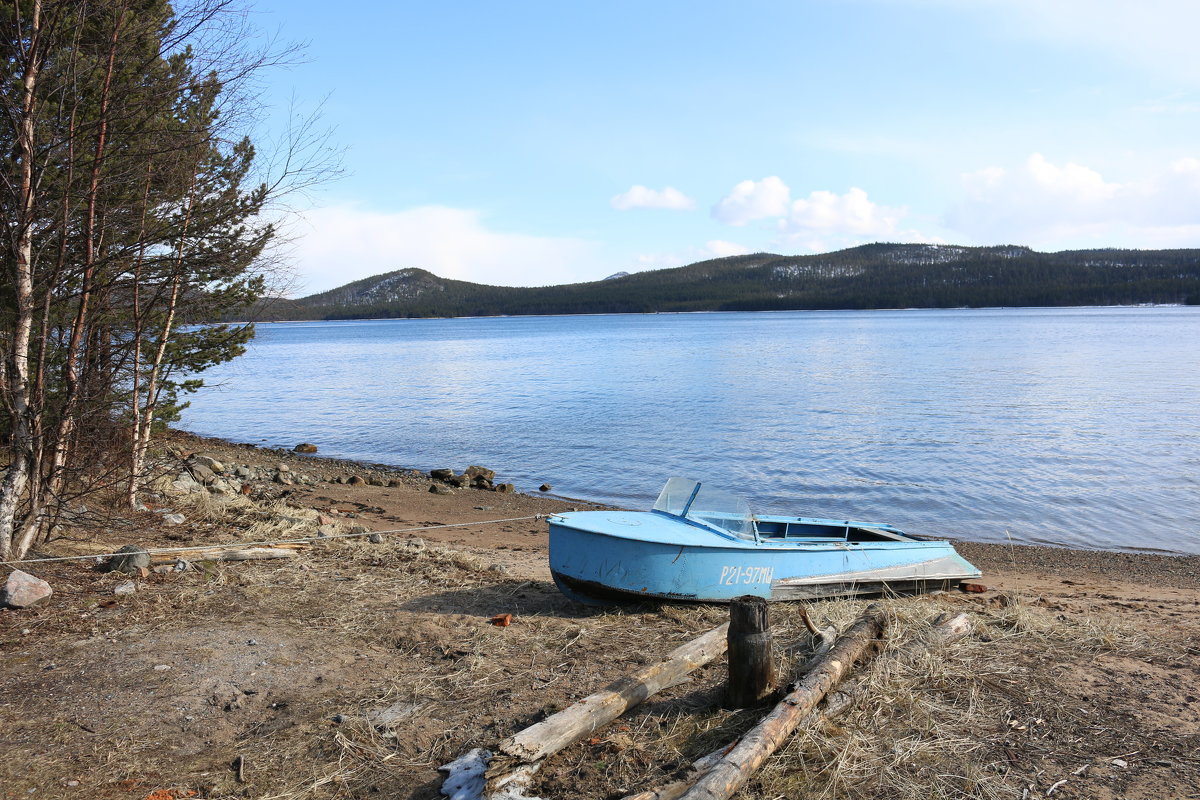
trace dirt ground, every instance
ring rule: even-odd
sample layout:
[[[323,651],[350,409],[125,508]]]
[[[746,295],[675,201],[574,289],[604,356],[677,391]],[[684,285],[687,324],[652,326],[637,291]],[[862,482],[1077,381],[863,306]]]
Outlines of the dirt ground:
[[[169,445],[182,457],[194,450],[252,470],[241,495],[165,495],[144,513],[88,519],[42,549],[47,556],[108,552],[129,542],[150,548],[313,537],[318,525],[389,532],[376,544],[363,537],[320,540],[293,558],[245,562],[193,561],[188,569],[135,577],[136,594],[114,595],[127,576],[97,571],[91,561],[42,562],[21,567],[50,582],[56,592],[47,606],[0,613],[0,798],[436,798],[441,780],[436,768],[473,747],[491,745],[725,621],[724,607],[701,605],[578,606],[557,593],[547,570],[545,513],[596,507],[577,500],[463,489],[432,495],[424,475],[174,435]],[[885,600],[891,625],[880,655],[857,669],[855,702],[847,713],[803,725],[737,797],[770,800],[783,797],[1200,798],[1200,559],[961,543],[960,552],[983,569],[989,591]],[[549,760],[533,790],[545,798],[615,798],[668,781],[691,761],[747,730],[765,712],[722,709],[720,660]],[[975,633],[944,651],[902,658],[900,646],[945,611],[970,613]],[[774,605],[771,611],[783,669],[804,658],[811,643],[796,606]],[[867,602],[846,600],[810,604],[812,618],[845,629]],[[162,505],[185,514],[183,525],[166,525]],[[297,481],[272,481],[281,463]],[[507,628],[488,622],[503,612],[514,616]]]

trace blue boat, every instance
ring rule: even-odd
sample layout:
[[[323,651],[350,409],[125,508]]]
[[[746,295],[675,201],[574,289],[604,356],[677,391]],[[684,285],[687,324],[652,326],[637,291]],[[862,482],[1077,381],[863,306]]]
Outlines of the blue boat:
[[[562,593],[585,604],[650,599],[683,601],[726,602],[741,595],[756,595],[771,601],[800,600],[861,595],[906,594],[952,587],[964,580],[980,578],[980,571],[960,556],[948,541],[929,540],[909,535],[888,524],[802,517],[752,515],[744,499],[690,479],[670,478],[650,512],[596,511],[562,513],[549,517],[551,574]]]

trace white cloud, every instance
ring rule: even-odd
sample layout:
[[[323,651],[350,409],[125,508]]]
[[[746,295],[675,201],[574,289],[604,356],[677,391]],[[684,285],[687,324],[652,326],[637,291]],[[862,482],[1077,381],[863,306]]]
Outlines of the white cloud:
[[[695,204],[693,200],[675,188],[668,186],[661,190],[657,191],[641,185],[634,185],[628,191],[614,196],[610,201],[612,207],[619,210],[626,210],[636,208],[666,209],[673,210],[688,210],[694,208]]]
[[[836,233],[857,236],[887,238],[897,231],[899,221],[907,211],[877,204],[870,200],[866,192],[856,187],[841,195],[826,191],[813,191],[808,198],[795,200],[780,228],[789,233],[802,232]]]
[[[989,167],[963,176],[964,199],[947,214],[946,225],[969,235],[976,243],[1014,242],[1045,249],[1102,246],[1143,247],[1195,246],[1200,236],[1200,159],[1182,158],[1154,173],[1122,183],[1105,180],[1099,172],[1080,164],[1055,165],[1036,152],[1017,168]]]
[[[484,226],[477,211],[428,205],[396,212],[372,212],[348,205],[308,210],[290,232],[294,240],[289,257],[299,277],[298,295],[318,292],[369,276],[408,267],[422,268],[446,278],[500,285],[538,286],[587,280],[605,269],[594,243],[579,239],[547,237],[495,231]]]
[[[786,214],[790,195],[790,188],[778,176],[769,176],[760,181],[745,180],[735,185],[728,195],[721,200],[712,208],[712,216],[723,223],[740,226],[752,221],[765,218],[782,216]]]
[[[736,243],[723,240],[710,240],[705,245],[704,249],[711,257],[718,258],[739,255],[744,255],[751,252],[748,248]]]
[[[713,239],[707,242],[701,247],[689,247],[675,252],[657,253],[644,253],[637,256],[636,260],[641,269],[658,269],[682,266],[711,259],[748,254],[754,251],[744,246],[730,241]]]

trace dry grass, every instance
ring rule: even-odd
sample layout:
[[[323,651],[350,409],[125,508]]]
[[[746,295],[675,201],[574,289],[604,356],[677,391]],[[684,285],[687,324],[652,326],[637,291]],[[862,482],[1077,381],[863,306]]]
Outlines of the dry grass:
[[[62,637],[172,641],[202,630],[265,631],[289,644],[293,659],[312,652],[340,658],[342,666],[323,664],[323,683],[277,658],[275,697],[290,703],[221,715],[239,725],[230,739],[185,768],[148,726],[121,731],[106,743],[103,771],[119,776],[170,776],[217,798],[252,797],[291,800],[384,796],[431,800],[437,796],[437,767],[475,746],[490,746],[724,621],[725,608],[701,605],[587,609],[569,603],[548,583],[507,577],[488,552],[450,548],[411,538],[386,537],[381,545],[351,538],[318,542],[299,558],[276,562],[202,564],[198,570],[154,577],[144,591],[120,605],[121,617],[107,624],[100,610],[67,622]],[[811,799],[1019,798],[1029,785],[1046,785],[1031,754],[1059,747],[1080,725],[1054,698],[1054,676],[1044,665],[1110,655],[1156,662],[1180,657],[1177,644],[1153,639],[1138,628],[1074,616],[1016,597],[983,599],[957,594],[883,600],[890,626],[880,653],[853,673],[854,705],[835,719],[818,718],[801,727],[738,795],[746,800]],[[601,732],[549,759],[536,790],[544,796],[613,798],[668,781],[684,766],[739,736],[759,721],[764,710],[734,711],[720,707],[725,668],[720,663],[695,671],[691,681],[654,697]],[[177,504],[185,514],[240,540],[289,538],[313,532],[317,514],[281,504],[268,509],[237,496],[217,497],[202,493]],[[814,645],[797,605],[771,606],[781,674],[790,674],[809,657]],[[975,635],[942,650],[901,651],[903,644],[921,637],[936,614],[964,610],[971,613]],[[846,629],[867,601],[841,600],[808,605],[814,623]],[[400,702],[418,709],[393,730],[374,726],[367,715]],[[243,754],[252,768],[246,785],[212,764],[229,760]],[[486,624],[491,614],[513,613],[515,624],[505,629]],[[44,738],[38,747],[65,747]]]

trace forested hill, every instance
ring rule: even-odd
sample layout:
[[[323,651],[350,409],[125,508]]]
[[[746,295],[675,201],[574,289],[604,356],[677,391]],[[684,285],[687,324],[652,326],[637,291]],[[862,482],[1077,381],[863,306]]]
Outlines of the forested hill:
[[[1200,303],[1200,250],[1088,250],[1041,253],[1019,245],[975,248],[943,245],[872,244],[821,255],[785,256],[762,253],[704,261],[684,267],[614,276],[600,281],[535,288],[498,287],[440,278],[422,269],[404,269],[360,280],[333,290],[292,301],[279,301],[259,316],[268,319],[324,319],[750,310],[1107,305],[1150,303]]]

